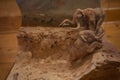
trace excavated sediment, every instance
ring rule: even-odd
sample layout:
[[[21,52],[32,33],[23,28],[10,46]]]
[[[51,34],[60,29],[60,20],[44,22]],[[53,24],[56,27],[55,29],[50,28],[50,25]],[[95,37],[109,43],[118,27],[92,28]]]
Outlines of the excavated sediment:
[[[103,47],[99,50],[89,55],[88,55],[83,59],[77,62],[75,62],[74,66],[71,66],[70,62],[69,58],[70,59],[69,55],[72,50],[73,52],[74,53],[79,52],[79,51],[74,44],[75,41],[79,38],[79,34],[78,34],[80,30],[74,30],[70,28],[58,28],[32,27],[28,27],[24,28],[21,28],[18,34],[18,40],[19,48],[18,55],[16,61],[16,62],[7,79],[8,80],[107,80],[105,79],[112,80],[120,80],[120,54],[112,44],[111,45],[105,36],[104,36],[102,40]],[[69,48],[72,46],[74,48]]]

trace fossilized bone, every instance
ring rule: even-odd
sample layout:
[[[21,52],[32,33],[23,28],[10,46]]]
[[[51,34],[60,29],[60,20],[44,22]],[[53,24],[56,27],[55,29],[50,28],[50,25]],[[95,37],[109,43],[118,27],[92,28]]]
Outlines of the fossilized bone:
[[[72,27],[73,26],[73,22],[71,20],[67,19],[63,20],[59,25],[61,27],[67,27],[71,26]]]
[[[71,20],[67,19],[63,20],[59,26],[67,26],[65,25],[70,26],[76,26],[76,29],[79,29],[80,27],[84,27],[84,29],[86,29],[91,30],[96,32],[96,35],[98,33],[102,33],[98,31],[100,31],[105,32],[101,29],[102,30],[99,30],[101,27],[102,22],[104,21],[105,15],[104,11],[102,9],[98,8],[92,9],[93,8],[88,8],[86,9],[81,10],[83,9],[76,9],[75,13],[73,15],[73,19]]]
[[[86,19],[89,26],[88,26],[90,30],[92,30],[96,32],[97,33],[99,33],[99,29],[103,29],[101,27],[102,22],[104,21],[105,15],[104,11],[102,9],[98,8],[93,9],[91,8],[86,8],[88,9],[84,9],[83,13],[85,17],[86,15]]]
[[[85,56],[89,56],[88,55],[93,53],[97,50],[101,48],[102,48],[102,40],[101,40],[104,35],[105,34],[102,34],[98,36],[95,35],[94,31],[88,30],[83,30],[82,32],[81,30],[79,34],[80,38],[75,41],[74,44],[75,47],[71,46],[69,50],[70,52],[70,62],[73,63],[75,63],[73,62],[80,59],[81,61]]]
[[[104,35],[104,33],[102,33],[102,34],[97,36],[94,31],[88,30],[82,30],[84,31],[80,31],[79,35],[80,35],[82,39],[86,42],[90,42],[89,43],[96,41],[94,40],[99,41],[100,41]]]
[[[61,22],[59,26],[62,27],[60,26],[64,27],[65,26],[66,28],[66,25],[71,27],[75,26],[73,27],[77,26],[77,28],[80,28],[81,24],[80,26],[80,22],[83,22],[79,20],[83,20],[83,18],[84,20],[83,15],[81,11],[83,10],[79,9],[76,9],[75,13],[73,15],[73,19],[72,20],[66,19]]]

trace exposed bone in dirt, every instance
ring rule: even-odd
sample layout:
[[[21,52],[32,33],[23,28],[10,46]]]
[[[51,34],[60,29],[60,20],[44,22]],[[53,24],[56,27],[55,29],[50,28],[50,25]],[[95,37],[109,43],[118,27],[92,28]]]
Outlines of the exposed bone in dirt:
[[[35,80],[107,80],[105,79],[112,80],[119,80],[120,78],[120,70],[119,72],[120,64],[120,55],[117,49],[112,45],[109,42],[104,34],[104,32],[101,32],[97,31],[102,28],[101,25],[102,22],[99,23],[99,19],[98,19],[97,23],[93,25],[89,24],[89,28],[90,26],[95,29],[93,30],[90,28],[87,30],[67,28],[59,28],[39,27],[30,27],[22,28],[20,29],[17,38],[18,36],[19,53],[15,64],[7,80],[17,79],[20,80],[28,80],[26,79]],[[93,23],[95,18],[97,14],[96,12],[92,17],[90,16],[88,20],[87,24],[91,23],[91,18],[93,18]],[[90,10],[90,14],[94,12],[94,9],[89,9],[89,8],[83,11],[87,10],[85,15],[89,16],[89,12],[88,11]],[[102,16],[98,14],[99,18],[103,18]],[[94,25],[98,25],[96,26],[94,28]],[[97,29],[98,26],[98,30]]]
[[[78,59],[78,60],[73,62],[72,67],[69,60],[70,58],[69,54],[70,54],[71,50],[73,50],[74,55],[71,57],[79,57],[75,55],[80,53],[82,52],[77,48],[85,46],[85,45],[78,44],[74,45],[76,40],[80,38],[79,34],[80,33],[73,30],[73,32],[71,28],[51,28],[37,27],[35,28],[30,27],[26,28],[23,28],[22,31],[22,35],[20,31],[18,38],[20,47],[20,49],[16,63],[9,76],[7,80],[12,80],[15,74],[18,73],[18,80],[24,80],[28,79],[33,80],[76,80],[90,80],[88,79],[97,80],[95,79],[100,80],[103,76],[105,79],[114,80],[118,80],[120,79],[118,75],[120,74],[119,70],[118,70],[120,66],[120,58],[119,60],[120,55],[117,51],[107,40],[105,36],[101,39],[104,41],[102,41],[103,47],[99,50],[97,50],[93,53],[86,56],[82,59]],[[52,45],[54,41],[54,38],[57,42],[58,41],[56,46],[51,46],[53,47],[49,46]],[[111,75],[114,75],[113,78],[109,78],[107,77]],[[37,35],[41,33],[42,38]],[[40,43],[44,43],[46,45],[41,45]],[[28,45],[28,42],[29,44],[31,40],[31,44]],[[41,40],[45,40],[44,42]],[[86,54],[82,54],[80,55],[84,55]],[[104,72],[105,74],[101,73]],[[93,75],[97,74],[96,75],[96,76]],[[26,39],[29,38],[31,39]],[[74,48],[69,48],[72,47]],[[108,69],[103,69],[106,68]],[[51,35],[52,33],[52,37]],[[31,54],[32,52],[32,56]]]
[[[73,15],[73,19],[72,20],[66,19],[61,22],[59,26],[63,26],[76,27],[76,29],[83,28],[88,30],[92,30],[98,33],[101,33],[101,30],[103,32],[102,28],[101,27],[102,22],[103,23],[105,16],[105,15],[104,11],[100,8],[96,8],[94,9],[90,8],[86,8],[86,9],[81,10],[83,9],[76,9],[76,10]]]

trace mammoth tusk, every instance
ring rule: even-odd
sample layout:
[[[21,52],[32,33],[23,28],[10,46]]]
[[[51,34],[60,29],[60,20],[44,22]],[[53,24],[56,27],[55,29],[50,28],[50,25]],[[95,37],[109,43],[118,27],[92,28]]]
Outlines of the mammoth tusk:
[[[79,29],[80,27],[80,23],[77,22],[77,26],[76,29]]]
[[[97,35],[96,39],[101,39],[104,35],[105,33],[104,32],[102,33],[98,36]]]
[[[65,23],[63,22],[61,22],[58,27],[63,27],[61,26]]]
[[[83,35],[81,35],[81,37],[83,40],[83,41],[87,42],[87,41]]]

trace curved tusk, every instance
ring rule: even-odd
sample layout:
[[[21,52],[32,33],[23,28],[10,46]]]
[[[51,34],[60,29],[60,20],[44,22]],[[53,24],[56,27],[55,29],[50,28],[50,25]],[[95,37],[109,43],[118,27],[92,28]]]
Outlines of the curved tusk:
[[[77,27],[75,28],[80,29],[80,23],[77,22]]]
[[[96,37],[96,39],[101,39],[104,35],[106,33],[102,33],[102,34]]]
[[[83,41],[87,42],[87,41],[83,35],[81,35],[81,37],[83,40]]]

